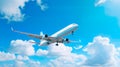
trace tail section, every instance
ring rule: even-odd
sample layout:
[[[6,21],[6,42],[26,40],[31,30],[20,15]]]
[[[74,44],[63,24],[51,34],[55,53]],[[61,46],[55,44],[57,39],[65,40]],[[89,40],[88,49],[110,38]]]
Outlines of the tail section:
[[[44,36],[43,32],[40,32],[40,36]]]

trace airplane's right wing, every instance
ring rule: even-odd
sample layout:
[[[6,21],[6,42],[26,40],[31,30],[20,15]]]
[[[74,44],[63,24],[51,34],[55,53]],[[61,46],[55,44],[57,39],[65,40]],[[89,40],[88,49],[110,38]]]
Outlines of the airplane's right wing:
[[[40,39],[42,39],[42,36],[36,34],[26,33],[28,32],[23,32],[15,30],[12,28],[10,29],[14,32],[16,32],[22,34],[24,34],[28,36]]]

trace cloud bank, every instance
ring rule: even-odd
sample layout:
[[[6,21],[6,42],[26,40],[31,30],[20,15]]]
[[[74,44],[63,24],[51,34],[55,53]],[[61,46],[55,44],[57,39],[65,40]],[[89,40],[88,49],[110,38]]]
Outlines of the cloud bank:
[[[114,45],[115,44],[110,43],[110,39],[106,37],[103,37],[99,36],[94,38],[93,42],[88,43],[88,44],[84,50],[84,51],[88,51],[87,52],[90,56],[91,57],[87,59],[85,63],[85,65],[91,66],[95,66],[110,67],[117,67],[120,65],[116,63],[119,63],[120,58],[119,57],[117,49]]]
[[[10,67],[14,66],[17,67],[21,67],[22,64],[22,67],[54,67],[67,67],[65,66],[74,67],[119,67],[120,65],[120,57],[119,59],[120,53],[120,47],[115,47],[115,45],[111,43],[110,39],[107,37],[97,36],[95,37],[94,37],[93,41],[88,43],[85,47],[81,48],[84,51],[80,54],[78,54],[74,52],[72,52],[73,50],[73,48],[69,46],[65,46],[64,44],[60,43],[59,46],[54,45],[56,44],[50,44],[52,45],[48,46],[48,49],[40,49],[40,48],[35,51],[33,44],[30,43],[31,40],[13,40],[11,41],[12,53],[11,50],[8,52],[0,52],[0,61],[3,63],[0,63],[0,65],[4,67],[8,66]],[[40,58],[40,57],[44,57],[48,60],[46,62],[42,61]],[[39,59],[40,60],[37,60],[32,59],[31,56]],[[10,63],[6,63],[9,61],[10,61]],[[46,63],[47,64],[42,64],[42,63]],[[11,62],[12,64],[12,65],[10,64]]]
[[[14,60],[16,58],[14,54],[2,52],[0,52],[0,61],[1,61]]]
[[[11,43],[11,51],[10,52],[17,54],[31,56],[32,54],[33,56],[35,52],[34,49],[33,45],[35,44],[29,42],[32,42],[30,41],[35,42],[32,40],[27,41],[19,40],[12,40]]]

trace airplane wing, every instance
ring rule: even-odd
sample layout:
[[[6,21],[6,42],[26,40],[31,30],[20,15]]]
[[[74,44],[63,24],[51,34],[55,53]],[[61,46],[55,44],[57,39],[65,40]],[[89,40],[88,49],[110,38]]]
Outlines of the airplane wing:
[[[51,43],[58,42],[58,43],[62,43],[62,41],[63,39],[59,37],[50,37],[52,36],[47,37],[43,37],[39,35],[30,33],[24,32],[19,31],[15,30],[11,27],[11,30],[14,32],[21,33],[19,34],[24,34],[28,36],[40,39],[45,40]]]
[[[42,39],[42,36],[36,34],[26,33],[28,32],[23,32],[15,30],[11,27],[11,30],[14,32],[21,33],[19,34],[24,34],[28,36],[40,39]]]

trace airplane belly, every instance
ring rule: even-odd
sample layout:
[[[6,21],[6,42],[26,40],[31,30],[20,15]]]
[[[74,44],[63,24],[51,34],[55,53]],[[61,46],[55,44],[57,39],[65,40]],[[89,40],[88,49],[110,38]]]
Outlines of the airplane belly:
[[[49,44],[48,43],[46,40],[42,40],[40,43],[40,46],[44,46]]]

